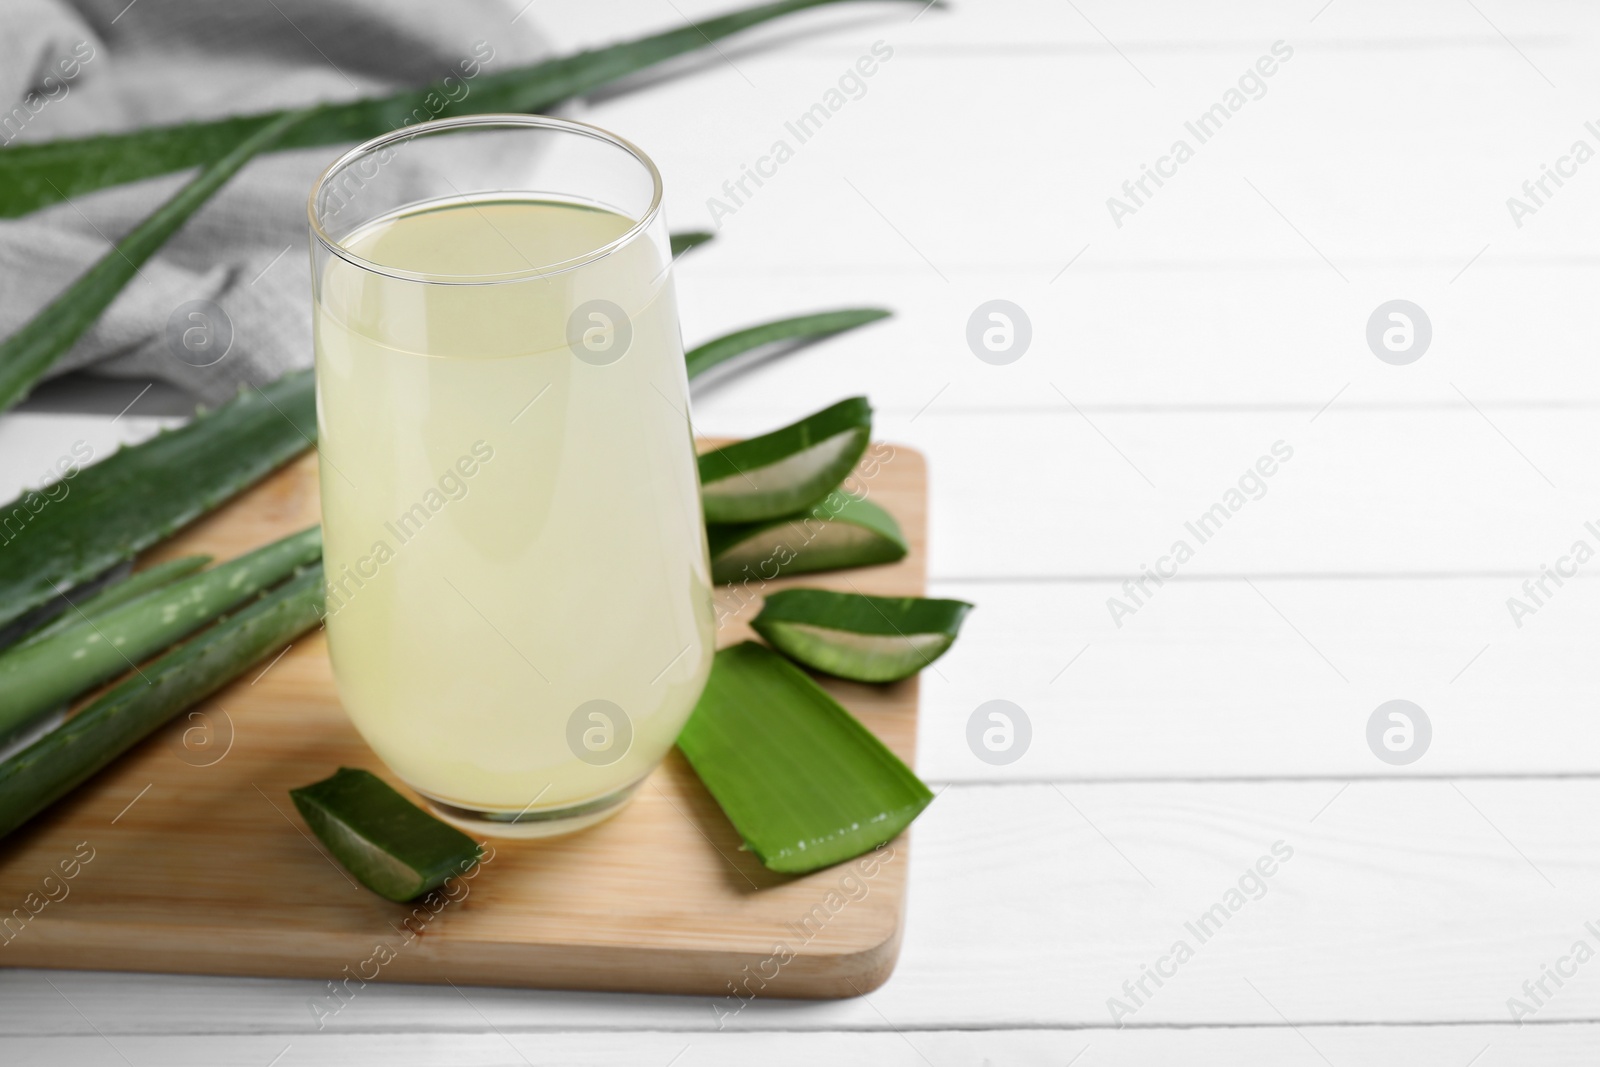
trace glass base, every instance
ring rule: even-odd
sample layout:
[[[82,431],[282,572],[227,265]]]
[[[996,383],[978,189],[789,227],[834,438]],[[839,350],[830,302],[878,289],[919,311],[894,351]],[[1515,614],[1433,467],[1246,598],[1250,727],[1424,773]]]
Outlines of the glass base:
[[[641,779],[602,797],[558,808],[504,812],[483,811],[465,808],[422,794],[437,817],[473,836],[529,839],[558,836],[584,829],[610,818],[622,809],[641,785]]]

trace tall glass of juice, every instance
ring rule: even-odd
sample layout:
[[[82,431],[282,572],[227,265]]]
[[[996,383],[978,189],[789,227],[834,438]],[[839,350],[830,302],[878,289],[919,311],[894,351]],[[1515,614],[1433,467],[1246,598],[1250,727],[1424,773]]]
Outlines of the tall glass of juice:
[[[704,686],[714,649],[709,571],[658,170],[642,152],[622,139],[585,124],[537,116],[494,115],[421,123],[373,140],[340,157],[318,180],[310,196],[320,465],[329,650],[341,700],[359,732],[388,767],[451,821],[477,833],[535,837],[578,829],[614,814],[669,750]]]

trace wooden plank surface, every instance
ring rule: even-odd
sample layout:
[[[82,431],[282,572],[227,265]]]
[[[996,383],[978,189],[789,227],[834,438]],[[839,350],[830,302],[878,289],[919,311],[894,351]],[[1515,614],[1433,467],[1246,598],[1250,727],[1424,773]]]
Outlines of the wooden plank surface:
[[[1170,584],[1118,630],[1106,609],[1107,600],[1126,596],[1119,581],[934,582],[932,594],[977,602],[957,645],[924,678],[918,767],[930,781],[1123,780],[1230,778],[1589,775],[1600,763],[1593,696],[1600,688],[1592,620],[1600,615],[1600,581],[1571,581],[1518,628],[1505,602],[1521,595],[1522,574],[1481,578],[1181,580]],[[1020,759],[999,768],[977,760],[965,742],[966,721],[978,704],[997,697],[1015,702],[1031,717],[1034,741]],[[1367,745],[1366,723],[1379,704],[1399,697],[1419,704],[1433,722],[1433,738],[1423,757],[1406,767],[1384,764]]]
[[[472,989],[465,1000],[446,985],[370,985],[320,1028],[311,1007],[325,991],[322,982],[151,977],[135,984],[92,974],[13,971],[0,974],[6,1005],[0,1035],[93,1034],[85,1019],[109,1034],[340,1033],[542,1031],[628,1027],[686,1032],[942,1029],[955,1017],[991,1028],[1072,1028],[1297,1025],[1515,1023],[1507,1004],[1584,939],[1596,948],[1594,901],[1600,875],[1592,857],[1600,841],[1591,813],[1600,802],[1600,783],[1589,778],[1481,781],[1122,783],[965,784],[945,786],[917,825],[902,958],[890,982],[863,997],[819,1003],[760,997],[733,1018],[719,1018],[715,996],[605,996],[506,989]],[[1548,992],[1524,1028],[1595,1021],[1600,973],[1590,962]],[[1278,841],[1293,851],[1258,888],[1248,882],[1230,917],[1203,942],[1186,928],[1226,898]],[[1194,955],[1136,1005],[1123,988],[1186,939]],[[1119,1020],[1107,1005],[1114,996],[1137,1009]]]
[[[731,1014],[763,986],[793,997],[853,996],[882,984],[898,953],[910,849],[904,837],[868,859],[797,878],[775,876],[754,859],[676,749],[621,814],[588,831],[542,842],[497,841],[478,873],[426,907],[392,904],[357,886],[307,834],[286,793],[346,765],[387,773],[353,729],[338,702],[322,634],[300,638],[286,654],[185,714],[9,841],[0,859],[0,900],[39,901],[41,879],[64,860],[75,870],[59,903],[27,903],[1,949],[6,965],[313,977],[340,983],[341,994],[370,980],[690,992],[725,998]],[[305,457],[161,547],[152,559],[203,552],[227,559],[319,520],[315,457]],[[803,583],[912,596],[923,591],[924,471],[921,457],[907,449],[883,449],[891,457],[859,472],[864,492],[898,517],[914,551],[902,562]],[[880,687],[831,680],[824,683],[893,749],[909,760],[914,752],[917,682]],[[719,645],[747,639],[751,606],[728,588]],[[323,1010],[337,1014],[346,1002],[330,992]]]

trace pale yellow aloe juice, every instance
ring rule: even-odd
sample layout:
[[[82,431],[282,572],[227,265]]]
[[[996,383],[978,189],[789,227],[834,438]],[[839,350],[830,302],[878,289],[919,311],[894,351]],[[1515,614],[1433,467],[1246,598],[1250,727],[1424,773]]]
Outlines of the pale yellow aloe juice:
[[[479,200],[443,204],[378,220],[340,242],[354,256],[386,268],[426,274],[432,283],[387,275],[329,256],[318,294],[316,337],[329,645],[342,702],[365,739],[394,771],[419,791],[453,806],[502,813],[569,806],[616,791],[641,778],[669,749],[704,684],[714,647],[708,566],[686,402],[684,356],[662,252],[648,240],[633,240],[600,257],[592,255],[630,230],[633,221],[608,211],[549,201]],[[608,363],[625,338],[608,316],[580,315],[580,343],[568,344],[573,311],[598,298],[623,309],[631,333],[624,355]],[[500,280],[462,285],[462,275]]]

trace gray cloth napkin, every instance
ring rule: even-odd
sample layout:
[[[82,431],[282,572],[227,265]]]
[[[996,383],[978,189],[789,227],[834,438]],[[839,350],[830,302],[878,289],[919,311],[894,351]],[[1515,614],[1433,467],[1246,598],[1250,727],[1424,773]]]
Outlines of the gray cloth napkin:
[[[479,75],[533,62],[549,52],[517,0],[186,0],[3,0],[0,4],[0,108],[0,143],[18,144],[373,95],[440,80],[492,50]],[[312,361],[306,203],[311,182],[342,148],[327,146],[265,155],[251,162],[157,254],[51,372],[88,368],[95,374],[169,381],[215,404],[245,383],[259,384]],[[192,175],[192,171],[99,191],[18,219],[0,220],[0,337],[18,329]]]

